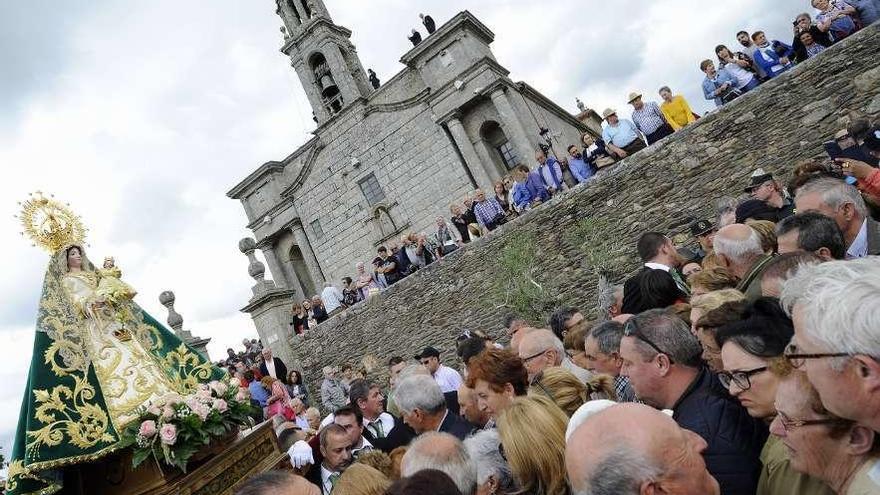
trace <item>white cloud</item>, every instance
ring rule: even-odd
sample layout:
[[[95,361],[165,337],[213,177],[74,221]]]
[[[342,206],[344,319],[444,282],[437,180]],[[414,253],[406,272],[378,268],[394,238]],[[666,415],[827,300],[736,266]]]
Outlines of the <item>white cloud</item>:
[[[47,256],[18,238],[14,203],[36,189],[53,192],[73,206],[91,228],[89,253],[93,260],[113,254],[146,310],[163,322],[166,316],[156,297],[167,288],[177,292],[177,308],[194,334],[213,338],[210,349],[214,357],[256,333],[248,317],[238,312],[250,296],[246,258],[237,251],[237,240],[248,234],[241,206],[225,197],[225,191],[266,160],[282,158],[306,140],[313,125],[309,106],[290,63],[278,51],[281,39],[272,1],[152,2],[69,2],[63,16],[45,16],[46,10],[59,11],[50,1],[0,4],[0,66],[15,76],[1,89],[14,111],[0,113],[0,162],[7,178],[0,183],[0,231],[5,233],[0,249],[6,270],[0,286],[0,358],[4,364],[0,377],[0,441],[7,453],[27,372],[37,302]],[[790,40],[790,19],[806,4],[806,0],[754,0],[709,4],[695,0],[644,1],[559,0],[541,3],[527,0],[448,1],[326,0],[336,22],[350,28],[364,66],[374,68],[384,82],[401,69],[399,58],[410,47],[405,34],[419,25],[418,12],[429,12],[440,25],[460,10],[469,9],[497,34],[493,52],[515,80],[527,81],[573,112],[576,95],[593,108],[624,107],[625,93],[635,88],[651,96],[664,83],[684,93],[700,111],[710,108],[699,93],[698,60],[710,57],[717,42],[733,43],[736,30],[761,28],[785,41]]]

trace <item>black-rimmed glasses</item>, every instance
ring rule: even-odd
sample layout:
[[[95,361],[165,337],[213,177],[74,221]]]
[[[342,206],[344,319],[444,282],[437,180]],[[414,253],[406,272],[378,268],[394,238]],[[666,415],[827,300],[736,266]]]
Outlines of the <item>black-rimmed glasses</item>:
[[[785,359],[796,369],[801,368],[807,359],[817,359],[843,357],[848,357],[851,355],[847,353],[799,353],[795,343],[791,343],[785,348],[784,355]]]
[[[645,336],[640,330],[636,321],[636,317],[631,317],[624,326],[623,336],[631,336],[646,343],[659,354],[666,355],[671,364],[675,362],[670,355]]]
[[[777,414],[781,424],[786,432],[789,432],[799,427],[815,425],[843,425],[850,424],[852,421],[840,418],[829,418],[813,420],[794,420],[787,417],[783,412],[778,412]]]
[[[737,387],[744,391],[750,389],[751,385],[750,381],[750,377],[756,374],[766,371],[769,367],[765,366],[745,371],[735,371],[731,372],[727,371],[722,371],[717,373],[720,382],[725,388],[729,388],[732,383],[736,384]]]
[[[530,356],[522,358],[521,359],[524,364],[546,353],[549,349],[545,349],[541,351]]]

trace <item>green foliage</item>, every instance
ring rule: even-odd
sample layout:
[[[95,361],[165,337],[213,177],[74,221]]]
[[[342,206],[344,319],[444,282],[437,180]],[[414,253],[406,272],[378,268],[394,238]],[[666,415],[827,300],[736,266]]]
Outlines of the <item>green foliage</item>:
[[[609,233],[615,231],[614,226],[609,218],[604,216],[596,216],[582,219],[565,234],[565,240],[568,244],[577,246],[583,254],[583,260],[595,274],[617,274],[622,268],[620,259],[625,253],[626,243],[622,243],[620,239],[609,237]]]
[[[501,251],[498,263],[492,297],[500,307],[505,307],[509,308],[522,317],[530,321],[542,321],[548,313],[559,303],[559,298],[551,294],[548,287],[537,280],[537,276],[540,272],[537,266],[538,259],[535,244],[534,234],[518,233],[510,239]]]
[[[188,460],[202,448],[242,427],[249,427],[253,424],[250,416],[254,412],[246,389],[240,388],[237,382],[214,381],[208,384],[201,384],[195,393],[185,396],[171,394],[141,408],[136,419],[128,423],[122,433],[123,441],[133,449],[132,466],[136,467],[151,457],[169,466],[175,467],[186,473]],[[170,428],[175,434],[173,440],[169,438],[163,441],[162,428]]]

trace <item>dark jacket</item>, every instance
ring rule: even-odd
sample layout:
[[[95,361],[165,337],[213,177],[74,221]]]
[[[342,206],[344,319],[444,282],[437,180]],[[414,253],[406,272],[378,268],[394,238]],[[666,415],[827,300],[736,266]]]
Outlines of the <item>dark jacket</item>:
[[[762,467],[759,457],[768,435],[768,427],[762,420],[754,418],[722,386],[715,375],[703,367],[695,380],[673,407],[673,419],[682,427],[697,433],[707,442],[708,446],[703,455],[708,470],[720,484],[722,495],[754,495]]]
[[[867,233],[868,255],[880,255],[880,223],[871,218],[867,218],[867,223],[866,227]]]
[[[748,302],[753,302],[762,295],[761,286],[761,280],[763,272],[773,257],[772,255],[764,255],[755,262],[747,273],[740,281],[736,288],[745,295]]]
[[[288,371],[285,365],[282,360],[277,357],[273,357],[273,361],[275,366],[276,375],[279,380],[286,385],[287,383],[287,377]],[[266,366],[265,362],[260,364],[260,371],[264,377],[270,375]]]
[[[828,33],[827,32],[823,32],[815,25],[811,25],[809,31],[814,41],[820,45],[827,48],[833,43]],[[794,60],[799,63],[808,59],[807,51],[806,48],[800,39],[800,32],[793,37],[792,47],[795,53]]]
[[[469,436],[477,427],[466,420],[459,415],[447,410],[446,416],[440,426],[438,431],[448,433],[458,438],[459,440],[463,440]]]
[[[650,309],[666,307],[673,304],[679,299],[686,300],[687,296],[680,291],[671,275],[667,271],[643,267],[640,271],[625,281],[623,300],[621,310],[623,314],[637,314]]]
[[[376,438],[373,432],[368,428],[364,428],[363,432],[363,436],[378,449],[386,453],[388,453],[398,447],[408,445],[412,439],[416,436],[415,432],[398,417],[392,415],[395,423],[391,431],[387,433],[386,437],[382,438]]]

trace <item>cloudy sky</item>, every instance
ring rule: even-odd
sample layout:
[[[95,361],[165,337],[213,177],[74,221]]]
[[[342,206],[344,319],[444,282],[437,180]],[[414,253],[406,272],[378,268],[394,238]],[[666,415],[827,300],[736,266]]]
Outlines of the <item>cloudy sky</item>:
[[[7,263],[0,291],[0,445],[8,456],[30,359],[36,308],[47,255],[17,235],[16,202],[36,190],[51,192],[71,204],[89,226],[90,257],[95,261],[114,254],[126,280],[139,291],[138,302],[161,321],[167,314],[156,299],[161,290],[174,289],[186,327],[196,335],[213,338],[208,350],[216,357],[243,337],[257,336],[248,316],[238,313],[251,294],[246,259],[237,249],[237,241],[247,233],[241,205],[225,197],[225,192],[264,161],[282,158],[309,137],[311,109],[287,60],[278,51],[282,40],[273,0],[111,1],[106,0],[0,1],[0,164],[6,176],[0,183],[0,250]],[[698,112],[710,109],[700,92],[699,60],[712,56],[716,43],[735,44],[735,31],[761,29],[788,42],[791,38],[791,19],[808,6],[808,0],[745,0],[707,4],[702,0],[555,0],[540,2],[521,0],[368,0],[326,0],[336,22],[351,29],[363,63],[385,81],[402,68],[398,60],[408,47],[407,32],[418,25],[418,12],[430,12],[438,23],[467,8],[495,32],[494,53],[515,80],[525,80],[574,113],[576,96],[598,111],[609,106],[624,109],[626,93],[638,89],[652,99],[662,84],[684,93]]]

